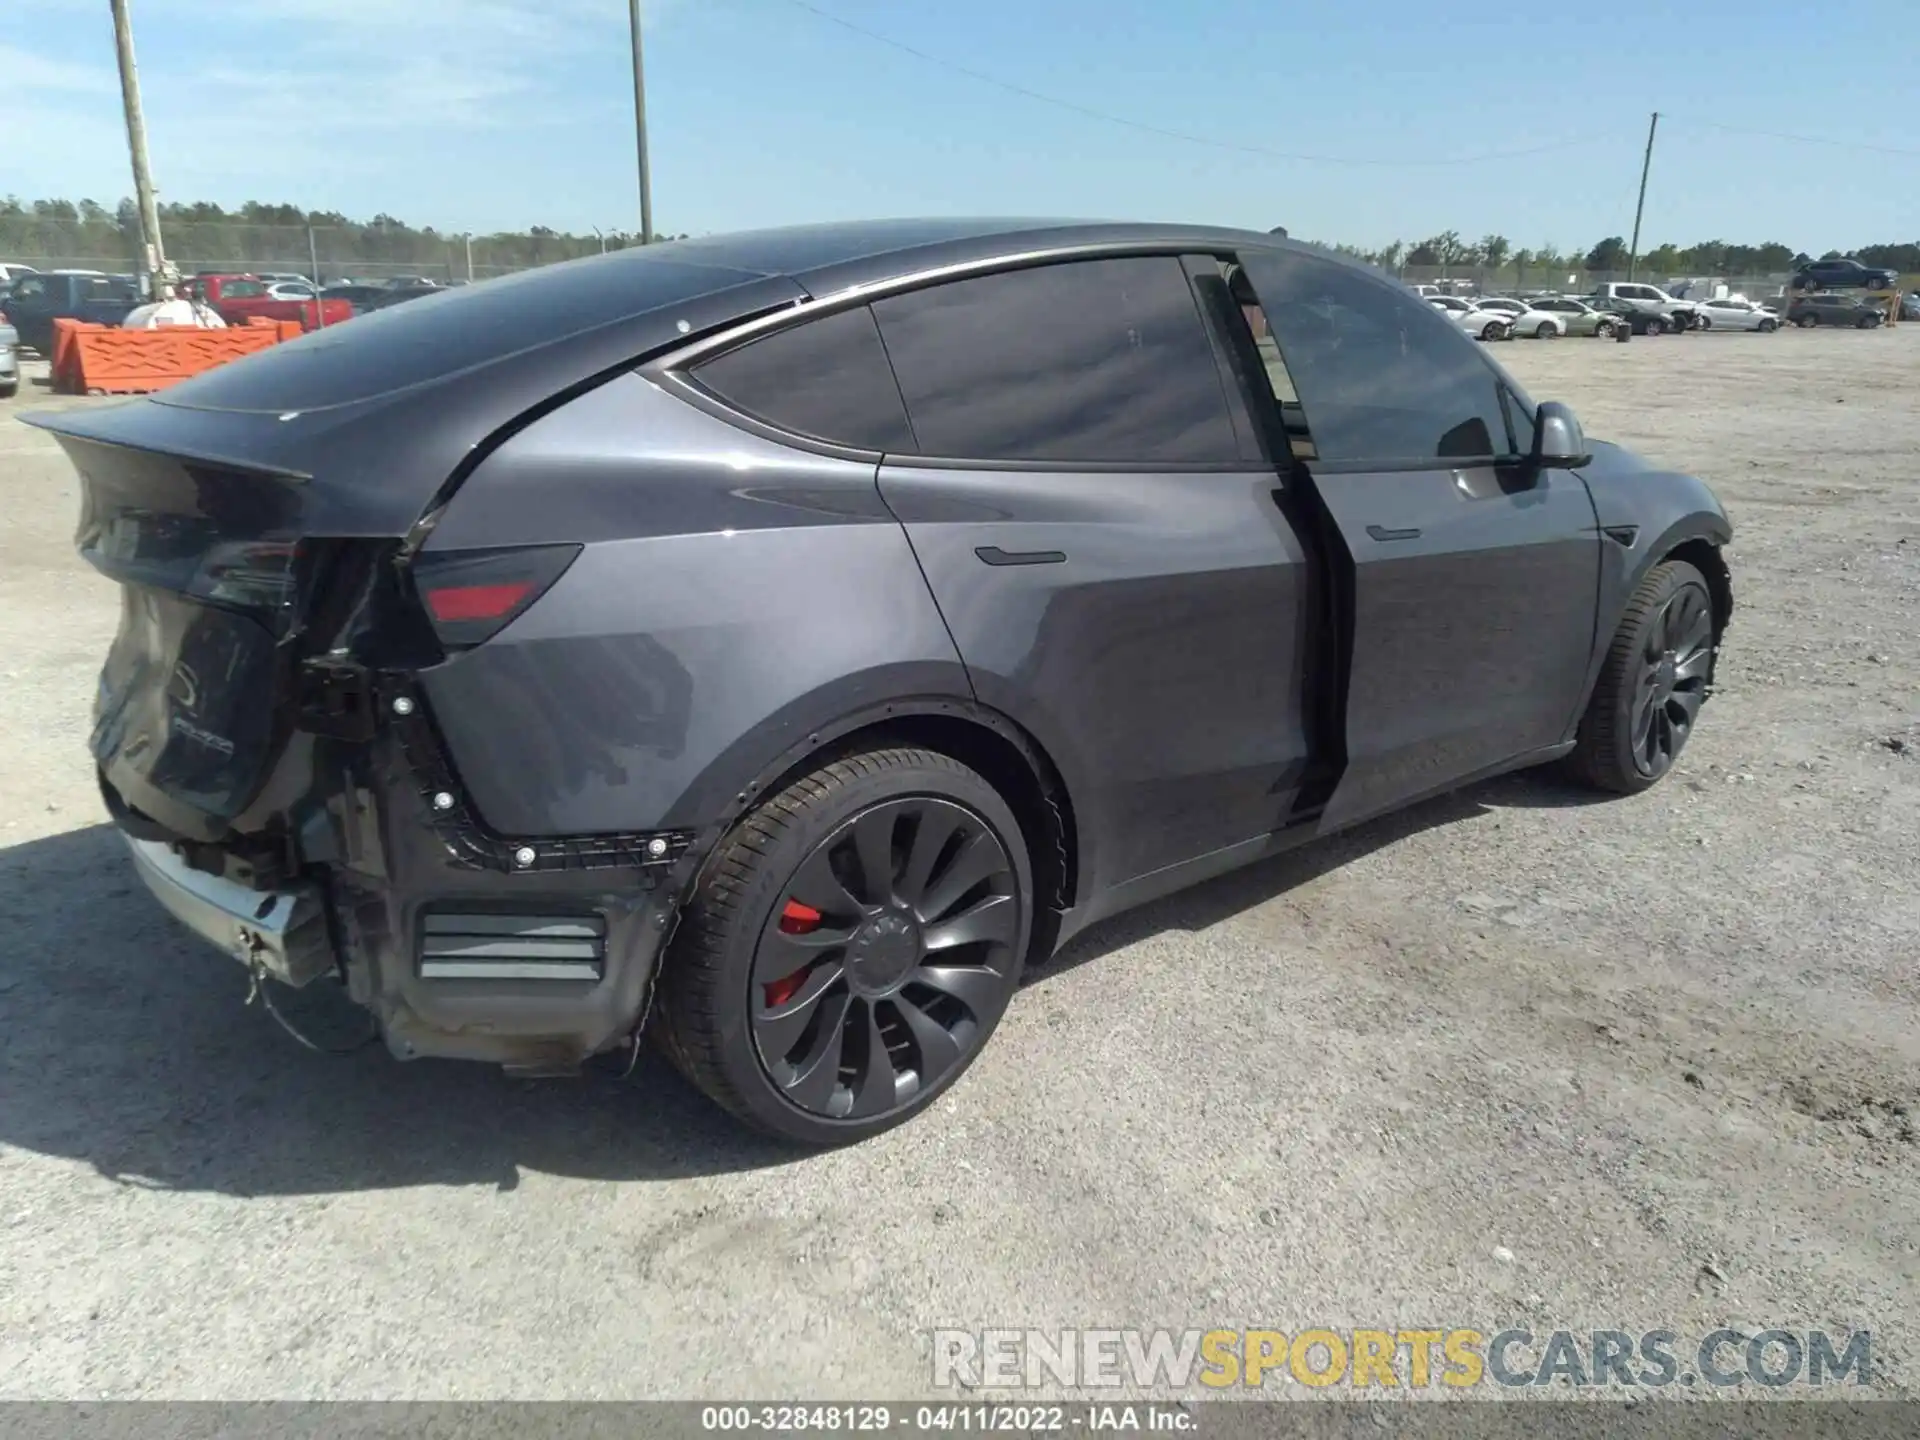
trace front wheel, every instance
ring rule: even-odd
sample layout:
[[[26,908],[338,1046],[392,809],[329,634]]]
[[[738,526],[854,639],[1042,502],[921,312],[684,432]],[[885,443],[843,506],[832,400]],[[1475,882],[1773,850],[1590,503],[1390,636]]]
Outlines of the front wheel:
[[[1535,339],[1550,340],[1558,337],[1558,329],[1550,322],[1542,322],[1535,331]]]
[[[1815,328],[1819,322],[1818,314],[1808,313],[1799,317],[1795,323],[1801,328]]]
[[[1488,324],[1482,329],[1480,337],[1483,342],[1493,342],[1501,339],[1502,327],[1498,322]]]
[[[993,1032],[1019,980],[1032,924],[1033,884],[1029,857],[1017,820],[999,793],[978,774],[945,755],[920,749],[892,748],[861,752],[824,765],[762,802],[721,845],[682,922],[659,979],[660,1040],[669,1057],[703,1093],[737,1117],[784,1140],[819,1146],[853,1143],[898,1124],[926,1108],[969,1067]]]
[[[1567,762],[1571,774],[1593,787],[1627,795],[1648,789],[1667,774],[1692,733],[1712,675],[1716,642],[1711,596],[1700,570],[1683,561],[1669,560],[1654,566],[1641,582],[1624,611],[1578,731],[1576,745]]]
[[[1873,327],[1877,322],[1877,317],[1870,315],[1860,317],[1856,324],[1856,328],[1864,329]]]
[[[1597,324],[1593,333],[1595,337],[1605,340],[1610,340],[1614,338],[1616,331],[1615,325],[1610,321],[1602,321]]]
[[[1771,319],[1765,319],[1760,321],[1757,327],[1760,333],[1772,333],[1777,327],[1776,322]]]

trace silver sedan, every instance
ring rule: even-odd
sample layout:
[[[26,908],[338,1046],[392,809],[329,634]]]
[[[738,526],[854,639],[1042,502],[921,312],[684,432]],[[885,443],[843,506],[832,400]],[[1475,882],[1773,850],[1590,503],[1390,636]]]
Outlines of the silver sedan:
[[[1769,334],[1777,329],[1780,323],[1778,315],[1741,296],[1696,301],[1700,329],[1723,329],[1757,331]]]
[[[1501,311],[1483,309],[1474,302],[1455,296],[1429,296],[1429,302],[1467,334],[1484,341],[1491,341],[1512,338],[1511,318]]]

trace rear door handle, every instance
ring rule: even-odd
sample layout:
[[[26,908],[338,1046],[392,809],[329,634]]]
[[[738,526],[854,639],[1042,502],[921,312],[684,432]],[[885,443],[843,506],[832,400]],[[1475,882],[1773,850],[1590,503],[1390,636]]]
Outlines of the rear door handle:
[[[1005,566],[1064,563],[1067,558],[1064,552],[1055,550],[1020,552],[1008,552],[997,546],[976,547],[975,552],[979,559],[991,566]]]
[[[1374,524],[1370,524],[1366,527],[1368,536],[1377,542],[1386,542],[1418,539],[1421,534],[1420,528],[1410,528],[1396,529],[1384,527]]]

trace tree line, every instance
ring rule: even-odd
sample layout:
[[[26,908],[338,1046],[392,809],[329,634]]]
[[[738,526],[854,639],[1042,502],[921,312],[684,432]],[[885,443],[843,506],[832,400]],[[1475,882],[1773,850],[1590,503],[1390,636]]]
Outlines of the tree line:
[[[489,269],[530,267],[640,243],[638,232],[575,235],[544,227],[469,235],[413,226],[384,213],[362,221],[334,211],[309,211],[293,205],[250,201],[232,210],[205,201],[163,203],[159,208],[162,237],[169,258],[188,265],[279,263],[304,270],[313,251],[330,267],[356,265],[461,267],[470,241],[476,261]],[[47,257],[121,262],[130,269],[138,263],[141,230],[134,201],[122,198],[112,210],[93,200],[38,199],[29,202],[11,194],[0,199],[0,258]],[[657,241],[685,237],[655,234]]]
[[[232,210],[205,201],[160,206],[163,237],[169,257],[188,264],[277,262],[304,266],[313,247],[327,264],[460,266],[470,241],[477,261],[489,269],[539,265],[639,243],[637,232],[575,235],[543,227],[469,235],[413,226],[383,213],[363,222],[335,212],[250,201]],[[134,202],[123,198],[112,210],[92,200],[23,199],[10,195],[0,199],[0,257],[52,257],[138,263],[139,227]],[[1564,271],[1617,272],[1627,269],[1628,244],[1622,236],[1605,237],[1587,250],[1517,247],[1497,233],[1473,242],[1450,230],[1419,241],[1401,241],[1373,250],[1342,244],[1327,247],[1392,272],[1413,268],[1550,274]],[[1785,272],[1814,257],[1778,241],[1749,246],[1714,239],[1685,247],[1667,243],[1641,254],[1636,265],[1649,274],[1755,275]],[[1866,245],[1853,253],[1861,262],[1920,272],[1920,241]]]
[[[1562,250],[1552,245],[1515,248],[1504,235],[1490,234],[1476,242],[1464,239],[1456,230],[1414,242],[1398,241],[1375,251],[1338,243],[1327,248],[1396,273],[1408,268],[1536,272],[1544,275],[1559,271],[1618,272],[1627,269],[1630,249],[1624,236],[1605,237],[1587,250]],[[1668,243],[1641,253],[1635,265],[1650,274],[1697,275],[1760,275],[1787,272],[1814,259],[1836,259],[1847,253],[1867,264],[1891,267],[1903,272],[1920,271],[1920,241],[1868,245],[1850,253],[1832,249],[1817,257],[1776,241],[1755,245],[1736,244],[1716,239],[1683,247]]]

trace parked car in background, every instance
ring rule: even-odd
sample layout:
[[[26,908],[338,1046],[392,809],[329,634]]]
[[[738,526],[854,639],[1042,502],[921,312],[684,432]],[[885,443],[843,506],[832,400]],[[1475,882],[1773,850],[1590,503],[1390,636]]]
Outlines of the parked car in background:
[[[1732,605],[1726,513],[1705,483],[1589,437],[1566,405],[1538,401],[1420,299],[1366,267],[1266,234],[1210,228],[941,219],[710,236],[554,266],[230,363],[148,398],[36,415],[75,463],[81,558],[122,591],[122,622],[96,686],[90,758],[131,868],[171,912],[269,982],[343,983],[397,1059],[458,1057],[551,1074],[652,1041],[720,1108],[791,1143],[850,1144],[931,1110],[983,1050],[1028,970],[1102,918],[1483,778],[1557,761],[1581,785],[1631,795],[1663,782],[1701,721]],[[1287,393],[1252,362],[1255,310],[1272,323]],[[1159,1032],[1210,1023],[1206,997]]]
[[[1729,296],[1698,302],[1699,318],[1697,328],[1756,331],[1766,333],[1774,332],[1780,324],[1778,315],[1741,296]]]
[[[212,308],[228,325],[241,325],[254,318],[299,322],[307,330],[351,320],[356,312],[346,301],[312,297],[276,297],[266,282],[253,275],[202,274],[197,275],[183,287],[187,297]]]
[[[1920,295],[1912,291],[1905,291],[1899,297],[1898,318],[1901,322],[1920,320]]]
[[[1900,272],[1884,267],[1868,266],[1853,258],[1838,258],[1811,262],[1795,271],[1790,287],[1796,291],[1862,289],[1882,290],[1894,288],[1900,281]]]
[[[1791,323],[1804,328],[1812,328],[1819,325],[1840,326],[1865,329],[1885,323],[1885,312],[1882,306],[1867,304],[1843,294],[1823,293],[1796,297],[1789,307],[1786,318]]]
[[[358,282],[352,282],[326,286],[321,293],[324,298],[348,303],[356,315],[386,308],[438,292],[429,287],[395,289],[384,285],[375,285]]]
[[[299,301],[312,300],[319,294],[312,285],[304,281],[280,281],[267,283],[267,293],[272,299]]]
[[[54,319],[66,318],[117,326],[142,300],[136,281],[93,271],[58,270],[24,275],[12,285],[5,307],[21,343],[46,356],[51,353]]]
[[[1579,298],[1597,310],[1611,315],[1624,324],[1636,335],[1664,335],[1681,328],[1667,313],[1648,307],[1642,307],[1628,300],[1602,295],[1590,295]]]
[[[3,312],[0,312],[0,398],[11,398],[17,391],[19,382],[18,333]]]
[[[1426,297],[1428,303],[1443,314],[1464,332],[1482,341],[1491,342],[1512,338],[1511,317],[1500,310],[1483,310],[1474,302],[1457,296],[1433,295]]]
[[[258,272],[254,277],[270,284],[278,283],[307,285],[310,290],[315,288],[309,277],[295,272]]]
[[[1479,309],[1496,311],[1509,316],[1509,328],[1515,336],[1542,339],[1557,338],[1567,333],[1565,324],[1558,314],[1541,309],[1531,302],[1515,297],[1486,297],[1477,302]]]
[[[1607,282],[1599,285],[1587,298],[1591,300],[1612,300],[1628,306],[1635,312],[1649,319],[1658,317],[1665,322],[1663,327],[1644,325],[1645,333],[1662,333],[1663,329],[1681,331],[1694,328],[1699,309],[1692,303],[1678,299],[1656,286],[1634,282]],[[1636,327],[1636,333],[1642,333],[1642,327]]]
[[[1553,315],[1562,325],[1564,334],[1577,337],[1613,338],[1622,322],[1621,317],[1576,298],[1565,296],[1550,295],[1534,298],[1530,302],[1533,308]]]

